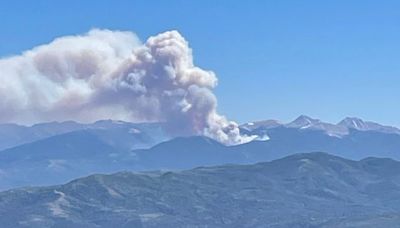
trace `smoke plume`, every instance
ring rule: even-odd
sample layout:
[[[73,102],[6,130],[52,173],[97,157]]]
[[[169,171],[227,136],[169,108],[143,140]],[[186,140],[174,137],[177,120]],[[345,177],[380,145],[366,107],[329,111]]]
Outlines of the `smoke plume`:
[[[134,33],[126,32],[94,29],[83,35],[61,37],[48,44],[36,47],[17,56],[0,59],[0,122],[34,123],[36,122],[74,120],[84,122],[89,122],[101,119],[116,119],[136,122],[151,121],[161,121],[166,123],[167,130],[175,135],[205,135],[229,145],[247,142],[252,138],[239,135],[238,125],[217,113],[217,100],[212,90],[217,84],[217,76],[212,72],[194,66],[192,52],[186,40],[176,31],[170,31],[150,37],[143,45]]]

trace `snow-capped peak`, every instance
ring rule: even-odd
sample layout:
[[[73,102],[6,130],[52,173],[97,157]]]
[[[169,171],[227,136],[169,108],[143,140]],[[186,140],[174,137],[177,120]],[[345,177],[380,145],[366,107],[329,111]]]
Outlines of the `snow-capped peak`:
[[[389,126],[385,126],[374,122],[366,121],[363,120],[358,118],[351,117],[347,117],[338,123],[338,126],[341,126],[346,127],[350,129],[355,129],[361,131],[377,131],[387,133],[391,133],[400,134],[400,130],[397,128]]]
[[[338,123],[339,126],[343,126],[354,129],[361,130],[368,130],[369,128],[369,124],[366,122],[361,119],[353,117],[347,117]],[[375,126],[375,123],[370,123],[370,124],[374,124]]]
[[[286,125],[287,127],[294,128],[298,128],[303,129],[311,127],[317,124],[321,123],[322,122],[318,119],[314,119],[305,115],[301,115],[293,121]]]

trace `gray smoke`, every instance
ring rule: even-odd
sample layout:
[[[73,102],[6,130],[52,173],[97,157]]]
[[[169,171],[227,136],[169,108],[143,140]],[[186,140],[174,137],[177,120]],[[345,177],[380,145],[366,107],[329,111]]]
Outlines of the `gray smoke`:
[[[138,122],[147,121],[161,121],[166,123],[168,131],[176,135],[205,135],[229,145],[247,142],[253,138],[240,135],[238,125],[217,113],[217,100],[212,90],[218,84],[215,73],[194,66],[192,52],[186,40],[176,31],[169,31],[149,38],[143,45],[132,32],[126,32],[94,29],[82,36],[69,36],[59,38],[48,44],[37,47],[18,56],[0,59],[0,122],[35,123],[35,122],[71,120],[89,122],[100,119],[115,119]]]

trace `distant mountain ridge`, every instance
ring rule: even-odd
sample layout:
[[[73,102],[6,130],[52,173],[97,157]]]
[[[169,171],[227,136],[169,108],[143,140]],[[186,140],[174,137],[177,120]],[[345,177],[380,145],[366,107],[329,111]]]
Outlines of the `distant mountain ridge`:
[[[109,120],[100,120],[93,123],[86,124],[78,123],[73,121],[41,123],[30,126],[25,126],[14,124],[0,124],[0,151],[6,149],[43,139],[75,131],[86,130],[96,131],[97,130],[103,130],[105,140],[113,134],[118,135],[126,140],[125,148],[130,149],[147,148],[172,138],[163,129],[163,123],[133,123],[121,121]],[[270,120],[251,122],[241,125],[240,127],[243,133],[250,134],[259,134],[260,139],[268,139],[259,132],[270,129],[282,127],[300,129],[305,131],[310,130],[320,130],[331,136],[341,137],[345,135],[349,134],[350,130],[367,131],[374,131],[391,134],[400,134],[400,129],[368,121],[364,121],[358,118],[346,118],[337,124],[326,123],[316,119],[302,115],[291,122],[286,124],[276,120]],[[123,144],[123,142],[109,142],[116,144]]]
[[[252,125],[254,129],[241,127],[242,132],[249,135],[258,135],[258,139],[248,143],[235,146],[226,146],[206,137],[201,136],[170,138],[162,131],[162,126],[156,123],[146,124],[136,124],[119,121],[99,121],[87,127],[72,122],[64,123],[49,123],[37,125],[26,132],[31,133],[33,128],[42,138],[37,140],[0,151],[0,190],[26,186],[59,184],[80,177],[96,173],[109,173],[127,170],[141,171],[148,170],[176,170],[189,169],[194,167],[227,164],[246,164],[272,160],[293,154],[320,151],[351,159],[360,159],[371,156],[391,158],[400,160],[400,135],[384,129],[379,125],[347,119],[338,125],[330,125],[317,120],[302,116],[290,124],[286,125],[273,121],[256,122]],[[337,128],[341,129],[345,126],[356,126],[362,130],[348,127],[346,134],[336,135],[331,132]],[[2,132],[9,136],[20,135],[8,130]],[[329,126],[330,133],[326,132]],[[370,125],[368,129],[365,124]]]
[[[321,151],[352,159],[360,159],[371,156],[392,158],[400,160],[400,135],[383,133],[372,131],[362,131],[352,130],[348,135],[341,137],[330,136],[321,131],[305,131],[301,129],[280,127],[268,130],[269,140],[252,142],[235,146],[226,146],[206,137],[198,136],[182,138],[176,138],[159,144],[149,149],[122,150],[107,143],[93,131],[83,130],[55,136],[49,138],[2,151],[0,151],[0,190],[24,186],[59,184],[75,178],[95,173],[109,173],[127,170],[143,171],[148,170],[180,170],[203,166],[227,164],[246,164],[277,159],[293,154],[314,151]]]
[[[367,158],[359,161],[349,160],[323,153],[307,153],[294,155],[270,162],[247,165],[229,165],[209,167],[200,167],[190,170],[175,172],[145,172],[141,173],[123,172],[110,175],[94,175],[72,181],[66,184],[47,187],[26,188],[0,192],[0,223],[3,228],[27,227],[31,228],[62,227],[135,227],[139,228],[172,227],[276,227],[284,228],[301,227],[320,227],[324,228],[345,227],[363,227],[367,228],[384,227],[397,227],[400,222],[400,162],[389,159]]]
[[[353,117],[347,117],[338,123],[336,124],[329,123],[323,122],[321,120],[312,118],[305,115],[301,115],[293,121],[285,124],[280,122],[276,120],[268,120],[253,122],[246,123],[240,126],[243,130],[248,132],[257,131],[280,127],[293,128],[305,130],[318,130],[323,131],[327,134],[331,136],[341,137],[348,134],[351,130],[366,131],[375,131],[383,133],[394,134],[400,134],[400,129],[395,127],[382,125],[374,122],[369,121],[365,121],[359,118]]]
[[[162,141],[169,139],[169,138],[162,128],[163,124],[161,123],[133,123],[121,121],[107,120],[100,120],[93,123],[85,124],[72,121],[58,122],[52,122],[36,124],[31,126],[25,126],[14,124],[0,124],[0,150],[2,150],[48,138],[54,136],[77,131],[85,130],[94,131],[101,130],[105,134],[103,138],[109,137],[111,133],[126,139],[127,149],[144,148],[150,147]],[[118,139],[115,136],[114,139]]]

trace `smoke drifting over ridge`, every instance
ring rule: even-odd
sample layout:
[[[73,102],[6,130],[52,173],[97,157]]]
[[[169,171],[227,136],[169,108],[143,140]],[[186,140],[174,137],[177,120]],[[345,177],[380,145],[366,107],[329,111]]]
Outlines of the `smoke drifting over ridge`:
[[[136,122],[149,121],[160,121],[165,122],[169,132],[178,135],[206,135],[228,145],[243,143],[251,140],[251,137],[240,136],[238,125],[217,113],[217,100],[212,91],[217,84],[217,79],[214,73],[194,66],[192,54],[187,41],[176,31],[169,31],[149,38],[143,45],[132,32],[126,32],[94,29],[84,35],[61,37],[46,45],[39,46],[18,56],[0,59],[0,122],[32,123],[46,121],[74,120],[84,122],[94,121],[100,119],[117,119]]]

